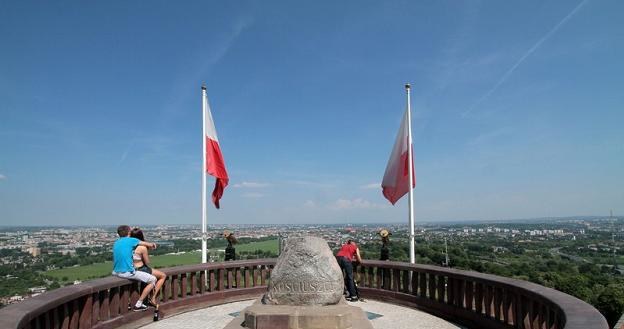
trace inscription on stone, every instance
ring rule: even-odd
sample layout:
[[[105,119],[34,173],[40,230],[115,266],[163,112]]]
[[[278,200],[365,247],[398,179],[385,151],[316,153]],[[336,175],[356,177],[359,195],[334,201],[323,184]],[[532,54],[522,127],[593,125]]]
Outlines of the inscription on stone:
[[[335,290],[340,290],[342,287],[342,282],[334,282],[312,281],[305,282],[304,280],[299,282],[280,282],[276,284],[271,287],[271,292],[274,294],[307,293],[326,294],[334,294]]]

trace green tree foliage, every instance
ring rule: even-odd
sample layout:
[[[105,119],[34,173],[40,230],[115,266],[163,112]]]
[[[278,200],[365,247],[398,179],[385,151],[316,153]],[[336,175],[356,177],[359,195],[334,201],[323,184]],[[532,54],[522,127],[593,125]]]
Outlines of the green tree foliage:
[[[613,327],[624,311],[624,286],[620,284],[610,284],[604,288],[602,292],[597,297],[594,306],[604,315],[611,327]]]

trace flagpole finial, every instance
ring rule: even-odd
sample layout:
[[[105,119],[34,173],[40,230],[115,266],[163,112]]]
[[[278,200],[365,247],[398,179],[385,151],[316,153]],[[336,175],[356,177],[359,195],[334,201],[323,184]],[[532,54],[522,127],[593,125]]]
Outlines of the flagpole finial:
[[[406,90],[409,90],[411,87],[412,86],[408,83],[406,83],[405,86]]]
[[[202,90],[206,90],[206,85],[203,83],[201,87]]]

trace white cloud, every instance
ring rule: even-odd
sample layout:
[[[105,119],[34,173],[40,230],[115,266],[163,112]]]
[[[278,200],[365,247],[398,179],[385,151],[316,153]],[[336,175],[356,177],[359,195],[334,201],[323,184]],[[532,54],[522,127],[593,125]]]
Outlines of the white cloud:
[[[251,182],[247,182],[243,181],[245,182],[234,184],[233,187],[238,188],[262,188],[271,186],[272,185],[267,183]]]
[[[339,199],[330,205],[331,209],[339,210],[362,209],[378,209],[387,208],[387,205],[373,203],[369,201],[365,200],[361,198],[356,198],[354,199]]]
[[[374,183],[372,183],[364,185],[363,185],[359,188],[364,189],[377,189],[381,188],[381,184],[378,182]]]
[[[287,182],[296,185],[310,187],[327,188],[331,188],[335,186],[335,185],[327,183],[322,183],[310,181],[296,180],[295,180]]]
[[[316,203],[312,200],[306,200],[304,203],[304,207],[312,208],[316,207]]]
[[[265,196],[265,194],[259,193],[245,193],[241,195],[246,198],[261,198]]]
[[[2,174],[0,174],[0,180],[6,180],[7,178],[8,177]]]

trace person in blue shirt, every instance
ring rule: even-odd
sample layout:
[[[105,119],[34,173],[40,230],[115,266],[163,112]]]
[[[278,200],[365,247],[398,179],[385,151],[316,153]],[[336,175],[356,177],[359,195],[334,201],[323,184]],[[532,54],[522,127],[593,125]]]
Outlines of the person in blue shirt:
[[[130,237],[131,228],[125,224],[118,227],[117,232],[120,238],[113,244],[113,268],[112,275],[123,278],[140,281],[146,283],[146,286],[143,290],[137,302],[132,309],[135,311],[145,311],[148,307],[143,302],[155,286],[156,280],[155,275],[140,271],[136,271],[133,265],[133,253],[135,248],[140,245],[150,248],[155,249],[156,243],[145,242],[135,238]]]

